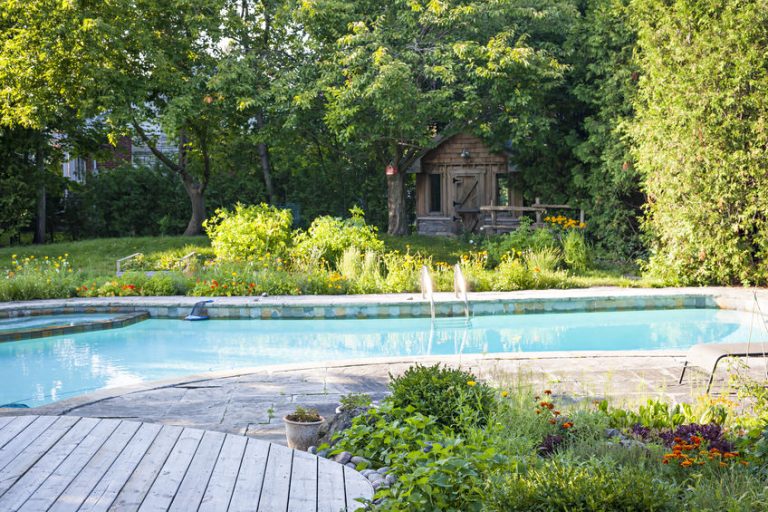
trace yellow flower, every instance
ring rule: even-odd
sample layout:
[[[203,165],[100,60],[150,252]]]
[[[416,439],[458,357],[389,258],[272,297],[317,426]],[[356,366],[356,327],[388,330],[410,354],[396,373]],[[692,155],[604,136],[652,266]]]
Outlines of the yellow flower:
[[[502,391],[501,394],[502,397],[505,398],[509,395],[508,391],[504,390],[506,391]]]
[[[468,382],[467,380],[467,385],[471,387],[473,387],[477,384],[476,381],[470,380]]]

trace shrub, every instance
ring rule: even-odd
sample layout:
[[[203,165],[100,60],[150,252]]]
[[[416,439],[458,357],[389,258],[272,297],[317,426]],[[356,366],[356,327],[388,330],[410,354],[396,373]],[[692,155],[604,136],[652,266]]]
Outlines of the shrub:
[[[531,274],[520,259],[511,255],[507,255],[498,266],[493,274],[492,290],[501,291],[522,290],[531,287],[532,278]]]
[[[277,208],[264,204],[247,206],[238,203],[233,211],[219,208],[213,217],[204,222],[204,226],[211,240],[211,245],[217,258],[226,261],[244,261],[256,258],[283,257],[287,255],[291,241],[292,214],[290,210]]]
[[[345,249],[337,262],[336,267],[340,275],[349,283],[350,289],[353,293],[374,293],[380,290],[383,280],[381,272],[381,258],[378,252],[368,250],[363,255],[358,247],[352,246]]]
[[[385,293],[393,293],[414,292],[420,290],[420,272],[423,265],[430,266],[430,260],[419,255],[420,254],[413,255],[409,253],[402,254],[397,251],[393,251],[384,254],[382,257],[386,273],[381,291]]]
[[[71,268],[66,255],[55,258],[36,258],[32,256],[25,258],[18,258],[13,255],[9,266],[0,280],[0,301],[29,300],[51,298],[66,298],[74,296],[80,276]]]
[[[583,272],[589,267],[589,252],[583,233],[572,229],[567,231],[562,240],[563,252],[563,259],[568,268],[577,272]]]
[[[674,509],[677,487],[673,484],[662,482],[652,473],[632,467],[623,467],[593,458],[581,463],[556,458],[521,472],[510,475],[494,485],[487,501],[487,509],[495,511],[561,511],[565,512],[592,511],[661,511]]]
[[[353,419],[352,426],[336,435],[334,453],[346,451],[364,456],[378,465],[386,465],[398,479],[390,489],[380,489],[376,496],[386,499],[375,510],[388,511],[403,510],[402,505],[407,502],[409,510],[438,511],[478,511],[482,509],[487,491],[487,483],[490,475],[503,467],[506,458],[483,444],[482,430],[474,431],[467,437],[457,437],[433,417],[423,415],[411,406],[401,409],[392,406],[391,400],[386,400],[380,409],[370,409],[364,414]]]
[[[507,234],[491,237],[484,241],[483,248],[488,253],[490,264],[495,265],[501,262],[506,256],[515,255],[519,255],[528,250],[538,250],[548,248],[556,248],[558,245],[558,241],[550,230],[546,229],[535,229],[531,228],[531,220],[526,217],[522,217],[518,229]]]
[[[554,272],[557,268],[561,261],[561,255],[559,250],[554,247],[546,247],[538,249],[532,249],[524,252],[523,259],[529,271],[534,272]]]
[[[381,251],[385,248],[383,242],[378,239],[376,227],[367,225],[364,218],[364,213],[360,208],[356,207],[350,210],[351,218],[343,219],[337,217],[323,216],[315,218],[306,232],[298,230],[294,235],[295,246],[293,253],[295,258],[318,258],[335,263],[346,249],[354,247],[361,251]]]
[[[493,389],[483,383],[477,383],[477,379],[472,373],[458,369],[453,369],[437,365],[428,367],[417,364],[407,370],[402,376],[396,377],[390,376],[391,402],[394,407],[403,409],[410,406],[422,414],[435,417],[440,424],[460,431],[469,427],[486,425],[490,414],[495,410],[495,395]]]

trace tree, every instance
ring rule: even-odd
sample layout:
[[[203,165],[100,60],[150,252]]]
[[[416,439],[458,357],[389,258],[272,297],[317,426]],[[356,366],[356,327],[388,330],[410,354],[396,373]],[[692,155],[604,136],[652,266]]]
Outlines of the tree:
[[[119,135],[131,133],[139,138],[166,167],[180,177],[190,199],[192,213],[185,235],[201,234],[205,211],[204,195],[212,170],[211,149],[220,133],[222,112],[208,84],[215,69],[220,40],[221,14],[224,0],[117,0],[110,2],[39,0],[32,2],[1,0],[4,17],[13,28],[7,31],[0,72],[5,94],[1,108],[3,122],[60,130],[54,119],[74,118],[81,120],[99,116],[110,130],[110,138],[114,143]],[[177,145],[177,151],[164,151],[158,145],[158,125]]]
[[[551,121],[538,99],[562,77],[562,67],[543,44],[536,40],[534,29],[546,26],[552,31],[576,12],[568,2],[483,1],[351,0],[313,0],[303,2],[300,17],[312,41],[320,69],[320,80],[297,97],[298,104],[309,104],[320,94],[326,102],[326,121],[344,143],[353,142],[373,154],[381,173],[389,163],[400,171],[387,177],[388,233],[406,234],[405,172],[425,149],[436,142],[436,135],[445,136],[468,128],[499,146],[509,140],[520,143],[536,132],[547,129]]]
[[[637,165],[644,178],[648,201],[644,226],[648,232],[651,251],[649,270],[674,284],[767,284],[768,280],[768,161],[766,120],[768,116],[768,65],[765,56],[768,51],[768,11],[763,0],[637,0],[638,43],[643,74],[640,81],[637,115],[632,131],[636,144]]]
[[[574,174],[574,183],[582,192],[589,204],[588,231],[599,247],[612,255],[625,258],[638,257],[643,251],[639,223],[645,198],[641,191],[641,177],[634,162],[628,129],[634,118],[634,102],[641,70],[634,61],[637,35],[630,18],[630,0],[590,0],[583,15],[567,42],[572,68],[570,75],[573,81],[571,92],[586,108],[579,120],[585,134],[572,149],[581,162]]]

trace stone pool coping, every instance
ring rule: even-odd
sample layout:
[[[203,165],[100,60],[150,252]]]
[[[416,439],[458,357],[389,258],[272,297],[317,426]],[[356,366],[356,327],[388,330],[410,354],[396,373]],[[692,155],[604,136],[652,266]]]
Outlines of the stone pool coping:
[[[79,333],[126,327],[149,318],[149,313],[145,311],[127,311],[118,313],[113,318],[104,320],[94,320],[84,323],[73,325],[58,325],[16,330],[9,332],[0,332],[0,343]],[[23,318],[33,316],[45,316],[51,314],[42,310],[13,310],[0,312],[0,318],[4,319],[15,318]],[[54,310],[53,314],[78,314],[84,312],[65,307]]]
[[[683,358],[686,352],[679,349],[659,349],[653,350],[579,351],[557,351],[448,355],[398,356],[324,361],[309,363],[297,363],[252,367],[195,374],[105,389],[29,409],[0,408],[0,416],[25,414],[58,415],[69,414],[77,409],[126,395],[136,394],[154,390],[192,385],[214,380],[235,378],[256,373],[267,373],[272,374],[309,371],[325,371],[329,369],[406,364],[411,365],[417,363],[427,365],[439,363],[456,366],[490,365],[495,362],[535,360],[561,360],[570,362],[581,359],[622,359],[638,357],[663,358]]]
[[[207,306],[209,316],[214,319],[235,318],[262,319],[348,319],[414,317],[430,317],[430,303],[419,294],[382,294],[378,295],[232,297],[125,297],[61,299],[0,303],[0,317],[10,314],[53,314],[64,311],[80,313],[145,311],[153,318],[182,318],[188,314],[196,302],[210,299],[215,301]],[[696,288],[631,288],[602,287],[581,289],[508,292],[473,292],[468,295],[473,315],[513,314],[563,312],[609,311],[637,309],[703,308],[736,309],[750,311],[756,292],[764,311],[768,312],[768,291],[739,288],[706,287]],[[434,296],[436,317],[459,317],[465,314],[464,303],[451,293],[438,293]]]

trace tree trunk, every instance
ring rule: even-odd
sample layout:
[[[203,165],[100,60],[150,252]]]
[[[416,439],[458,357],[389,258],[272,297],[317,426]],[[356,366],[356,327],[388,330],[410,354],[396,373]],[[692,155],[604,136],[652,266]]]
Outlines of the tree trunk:
[[[388,234],[393,235],[406,235],[408,231],[406,206],[405,199],[405,175],[401,170],[398,174],[391,176],[387,176],[388,223]]]
[[[35,229],[33,241],[34,244],[44,244],[46,241],[46,199],[45,176],[45,171],[44,152],[41,141],[39,144],[35,154],[35,162],[37,169],[39,182],[37,197],[37,205]]]
[[[274,205],[276,200],[271,175],[272,172],[269,151],[267,144],[263,142],[257,144],[257,148],[260,158],[261,164],[266,190],[270,204]],[[257,116],[257,126],[259,130],[263,130],[265,123],[263,113],[259,113]]]
[[[259,143],[257,147],[259,152],[266,190],[270,204],[274,205],[276,200],[271,175],[271,165],[269,153],[267,145],[264,143]]]
[[[192,208],[192,215],[183,236],[196,236],[204,234],[202,223],[206,218],[204,193],[204,189],[201,184],[188,179],[183,180],[184,187],[190,199]]]

